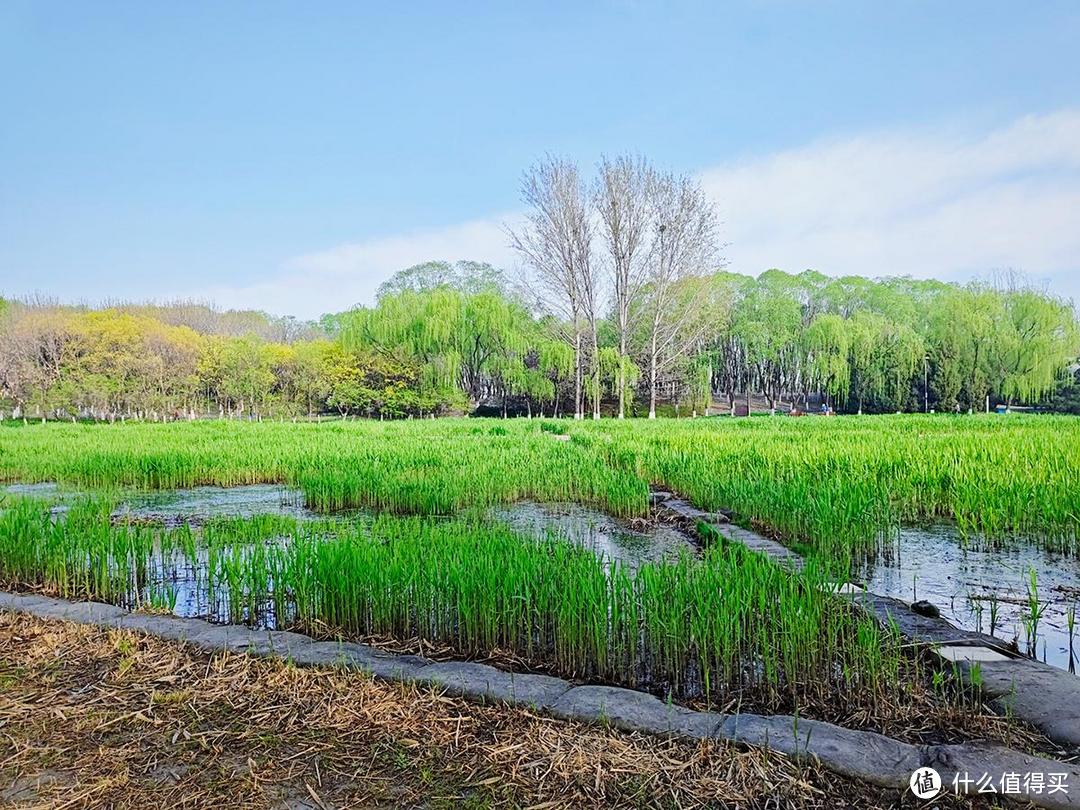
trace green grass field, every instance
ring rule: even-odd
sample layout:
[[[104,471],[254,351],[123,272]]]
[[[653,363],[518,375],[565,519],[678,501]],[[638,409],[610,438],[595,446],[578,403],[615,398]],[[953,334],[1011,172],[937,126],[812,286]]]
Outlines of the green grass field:
[[[420,639],[469,657],[495,654],[568,676],[649,688],[677,698],[698,698],[714,704],[741,699],[772,708],[827,704],[839,696],[852,705],[882,700],[901,689],[901,656],[898,640],[852,609],[839,609],[824,587],[828,575],[816,567],[794,576],[764,558],[736,547],[710,547],[699,560],[686,554],[678,562],[646,564],[632,572],[599,559],[591,550],[562,539],[541,540],[519,536],[502,526],[476,517],[444,520],[386,515],[371,519],[299,523],[290,518],[216,519],[196,529],[111,522],[108,499],[78,501],[56,521],[45,504],[22,498],[0,514],[0,586],[32,589],[136,607],[174,609],[178,582],[205,595],[209,612],[218,619],[298,628],[330,637]]]
[[[1080,501],[1080,419],[1034,417],[891,417],[599,422],[520,420],[465,420],[302,424],[211,422],[119,425],[21,424],[0,427],[0,477],[13,482],[55,481],[89,491],[58,519],[34,498],[9,498],[0,517],[0,585],[161,609],[174,608],[178,571],[195,571],[195,586],[221,620],[274,623],[334,637],[421,639],[467,657],[497,657],[573,677],[644,687],[671,697],[833,715],[856,710],[876,719],[926,699],[927,674],[894,633],[832,596],[825,584],[841,577],[855,554],[872,548],[905,521],[948,519],[987,542],[1008,542],[1015,534],[1075,552]],[[568,541],[524,538],[484,517],[479,507],[522,499],[584,502],[627,518],[647,514],[650,485],[669,487],[706,509],[727,508],[810,550],[810,565],[797,575],[738,547],[708,547],[701,556],[623,569]],[[210,521],[201,527],[146,525],[109,519],[120,487],[167,488],[281,482],[302,488],[310,507],[328,512],[325,520],[304,523],[278,516]],[[361,506],[379,514],[357,520],[333,515],[335,508]]]
[[[1071,417],[925,416],[898,415],[836,418],[777,418],[583,422],[530,420],[457,420],[304,424],[215,422],[110,425],[10,424],[0,429],[0,479],[29,482],[51,480],[92,488],[115,486],[169,488],[208,484],[287,483],[301,487],[311,507],[326,510],[359,505],[406,514],[451,514],[462,508],[523,499],[584,502],[626,518],[647,513],[649,484],[667,486],[706,509],[731,508],[745,521],[758,521],[789,540],[836,553],[870,546],[902,522],[954,519],[961,531],[993,542],[1018,535],[1075,552],[1080,528],[1080,420]],[[570,434],[566,442],[554,430]]]

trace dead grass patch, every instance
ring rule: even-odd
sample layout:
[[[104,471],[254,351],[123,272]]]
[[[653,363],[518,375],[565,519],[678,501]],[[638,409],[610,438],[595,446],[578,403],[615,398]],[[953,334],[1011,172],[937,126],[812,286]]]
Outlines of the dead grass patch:
[[[380,683],[355,673],[298,668],[279,662],[223,653],[211,655],[156,638],[0,612],[0,806],[65,808],[88,807],[467,807],[890,807],[899,796],[761,751],[741,751],[719,742],[691,744],[551,719],[518,709],[473,704],[412,686]]]

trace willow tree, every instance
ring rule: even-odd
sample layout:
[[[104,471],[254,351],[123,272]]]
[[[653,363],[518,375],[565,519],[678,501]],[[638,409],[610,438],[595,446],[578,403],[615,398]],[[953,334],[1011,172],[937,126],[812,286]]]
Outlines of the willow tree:
[[[742,385],[749,386],[745,347],[736,319],[736,313],[742,310],[742,303],[756,281],[752,278],[729,272],[721,272],[714,275],[712,285],[727,302],[728,306],[725,317],[714,322],[714,332],[711,343],[718,389],[727,394],[729,414],[734,417],[736,412],[735,395]]]
[[[477,402],[484,393],[515,393],[514,389],[521,389],[527,355],[534,346],[535,335],[531,316],[520,303],[494,291],[488,291],[464,296],[464,304],[457,337],[461,347],[463,388]]]
[[[713,388],[713,360],[707,353],[699,353],[688,359],[684,372],[686,396],[692,412],[692,416],[696,417],[699,410],[708,417]]]
[[[1009,405],[1018,400],[1035,401],[1052,392],[1061,379],[1066,366],[1077,358],[1078,340],[1075,314],[1070,305],[1053,297],[1028,289],[1009,290],[1003,297],[1004,318],[999,323],[991,350],[991,362],[1000,397]]]
[[[421,394],[431,396],[439,392],[446,393],[460,388],[463,355],[459,337],[464,307],[464,296],[447,286],[422,292],[405,291],[384,296],[374,308],[358,308],[342,321],[340,340],[345,347],[353,351],[369,347],[384,354],[416,361],[421,367],[419,386]]]
[[[353,349],[368,347],[418,363],[422,370],[420,377],[421,393],[451,397],[449,391],[460,390],[475,404],[486,396],[504,395],[518,384],[527,356],[531,349],[532,318],[521,304],[495,291],[488,291],[471,294],[444,285],[418,292],[410,290],[384,295],[374,308],[358,310],[346,323],[341,336],[344,345]]]
[[[621,355],[618,348],[613,346],[604,346],[599,348],[598,357],[599,375],[588,380],[585,393],[591,406],[596,409],[606,394],[613,394],[624,408],[633,402],[634,390],[639,380],[640,372],[637,366],[630,357]]]
[[[806,354],[808,376],[822,392],[842,402],[846,400],[850,386],[850,371],[849,362],[850,342],[847,324],[838,314],[820,314],[812,321],[804,333],[803,338]]]
[[[860,414],[868,400],[886,409],[901,409],[907,405],[910,395],[912,380],[925,355],[926,345],[922,336],[910,325],[894,321],[875,312],[856,312],[849,322],[851,355],[852,388]]]
[[[746,365],[746,395],[749,414],[751,382],[755,378],[769,404],[770,412],[775,412],[776,405],[785,390],[793,387],[795,367],[800,354],[802,318],[799,302],[791,294],[791,287],[780,275],[764,274],[748,289],[734,315],[734,328],[742,345]]]
[[[989,336],[993,323],[983,317],[971,291],[966,289],[947,288],[929,305],[924,327],[929,349],[931,371],[929,384],[936,406],[943,410],[958,408],[965,398],[969,408],[975,408],[975,400],[984,398],[988,387],[985,382],[985,369],[980,367],[980,354],[985,355],[989,347]],[[981,363],[985,367],[985,356]]]
[[[963,290],[958,313],[968,342],[963,357],[965,371],[963,389],[970,409],[985,407],[988,412],[991,391],[994,387],[991,368],[992,356],[999,326],[1005,320],[1001,297],[992,289],[979,284],[972,284]]]
[[[544,337],[545,331],[550,334],[550,319],[545,319],[540,322],[540,337],[537,341],[530,366],[538,378],[532,385],[542,409],[544,404],[549,402],[553,403],[553,415],[559,416],[559,393],[565,383],[574,377],[576,360],[572,347],[560,338]]]
[[[606,375],[607,383],[618,399],[619,418],[624,418],[625,409],[633,402],[634,394],[641,376],[640,368],[625,351],[625,345],[617,349],[601,349],[601,362]],[[628,330],[627,339],[630,335]]]

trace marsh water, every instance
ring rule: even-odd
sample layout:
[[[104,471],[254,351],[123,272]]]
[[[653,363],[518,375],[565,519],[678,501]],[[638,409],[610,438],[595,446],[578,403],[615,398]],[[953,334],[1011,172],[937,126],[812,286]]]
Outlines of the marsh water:
[[[0,497],[7,495],[19,497],[33,497],[55,500],[63,495],[57,484],[53,482],[37,482],[35,483],[14,483],[0,486]]]
[[[682,553],[695,553],[697,547],[687,535],[666,524],[646,523],[636,527],[592,508],[573,503],[545,504],[525,501],[509,505],[493,507],[489,512],[490,516],[522,534],[539,538],[561,536],[593,550],[597,555],[633,570],[644,563],[676,560]]]
[[[246,517],[267,514],[290,516],[300,520],[316,519],[321,516],[305,507],[303,493],[298,489],[278,485],[258,484],[232,487],[200,486],[187,489],[161,490],[121,490],[116,493],[115,517],[142,520],[156,520],[168,525],[184,523],[200,523],[213,518]],[[87,493],[71,488],[63,488],[51,482],[28,484],[11,484],[0,487],[0,501],[5,495],[43,499],[52,502],[55,512],[63,512],[68,502]]]
[[[301,520],[317,519],[320,515],[305,507],[301,490],[278,485],[260,484],[225,488],[221,487],[203,486],[187,489],[131,492],[126,494],[114,512],[115,516],[142,519],[159,519],[167,523],[180,522],[201,522],[209,519],[226,517],[243,518],[266,514],[289,516]]]
[[[675,559],[683,552],[693,553],[696,547],[688,536],[672,527],[663,524],[647,523],[635,526],[593,508],[573,503],[547,504],[524,501],[517,503],[492,507],[485,512],[487,518],[506,525],[522,534],[540,539],[564,537],[591,549],[600,556],[634,569],[643,563]],[[229,487],[200,486],[188,489],[123,491],[118,494],[113,517],[160,522],[166,525],[199,524],[214,518],[242,518],[269,514],[311,520],[329,517],[347,519],[371,514],[362,510],[322,514],[305,507],[302,490],[278,485],[260,484]],[[77,490],[60,488],[54,483],[13,484],[0,487],[0,495],[27,496],[50,500],[61,512],[68,500],[79,495]]]
[[[925,600],[934,604],[945,618],[963,629],[989,633],[1005,641],[1015,641],[1020,651],[1054,666],[1072,670],[1079,663],[1080,638],[1070,637],[1069,620],[1080,611],[1080,558],[1050,551],[1032,543],[1016,541],[1002,547],[988,547],[968,542],[950,525],[902,528],[897,539],[875,558],[858,568],[855,576],[872,592],[909,601]]]
[[[664,524],[648,523],[635,527],[598,510],[576,504],[544,504],[525,501],[491,508],[478,513],[481,518],[504,524],[521,534],[541,540],[563,537],[586,547],[608,562],[615,562],[633,572],[643,563],[677,559],[681,553],[694,553],[696,548],[690,537]],[[245,518],[262,515],[288,516],[300,521],[328,518],[339,520],[370,519],[372,513],[362,510],[322,514],[306,508],[302,491],[284,486],[263,484],[228,487],[205,486],[171,490],[125,490],[112,493],[116,505],[111,514],[115,518],[158,523],[165,526],[200,525],[215,518]],[[205,574],[208,561],[202,551],[195,566],[178,554],[172,560],[159,560],[161,574],[154,586],[162,596],[167,592],[177,615],[222,618],[229,613],[223,597],[210,594]],[[88,493],[50,483],[0,485],[0,510],[5,495],[36,498],[50,502],[54,515],[63,515],[71,501]],[[272,616],[248,617],[256,625],[273,625]],[[288,542],[284,536],[270,542]]]

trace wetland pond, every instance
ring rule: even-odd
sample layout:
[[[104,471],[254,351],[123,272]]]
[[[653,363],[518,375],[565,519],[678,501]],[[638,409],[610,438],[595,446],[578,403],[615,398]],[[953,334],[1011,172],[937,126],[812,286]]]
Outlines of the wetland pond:
[[[561,537],[588,548],[602,558],[634,571],[643,563],[677,559],[681,553],[697,553],[697,547],[689,536],[670,526],[650,521],[634,527],[601,511],[574,503],[546,504],[524,501],[513,504],[495,506],[475,514],[537,540]],[[305,508],[303,493],[298,489],[277,485],[260,484],[229,487],[200,486],[188,489],[164,490],[128,490],[112,493],[117,505],[111,513],[115,519],[159,523],[168,527],[197,526],[215,519],[274,515],[303,520],[370,520],[372,512],[360,509],[323,514]],[[195,567],[178,557],[162,566],[167,573],[155,585],[168,593],[174,614],[222,619],[228,615],[228,607],[220,597],[209,594],[205,574],[208,559],[203,550]],[[60,487],[53,483],[0,485],[0,509],[4,495],[32,497],[50,501],[54,515],[64,514],[71,500],[87,493]],[[275,624],[268,614],[256,622],[267,627]]]
[[[1080,607],[1080,558],[1045,549],[1034,543],[1017,540],[1003,546],[986,547],[965,541],[953,527],[944,524],[925,527],[902,527],[898,537],[876,559],[856,568],[854,579],[865,585],[871,592],[908,601],[925,600],[935,605],[944,617],[962,629],[991,634],[1005,641],[1015,641],[1020,651],[1052,665],[1074,671],[1080,651],[1080,640],[1069,629]]]
[[[952,526],[940,525],[925,527],[905,527],[881,554],[857,567],[853,576],[872,592],[909,601],[927,599],[948,619],[963,629],[990,633],[1005,641],[1015,641],[1021,651],[1060,668],[1074,669],[1080,642],[1070,630],[1080,604],[1080,559],[1023,542],[991,548],[965,543]],[[632,571],[644,563],[677,559],[681,553],[698,553],[695,543],[685,534],[671,526],[653,521],[633,525],[578,503],[544,504],[526,501],[488,508],[486,517],[534,538],[563,536]],[[326,516],[306,508],[301,490],[284,486],[263,484],[224,488],[210,486],[158,491],[122,491],[117,497],[116,518],[161,521],[164,525],[198,524],[214,518],[280,515],[303,521],[323,518],[360,519],[371,514],[362,510]],[[182,615],[216,614],[220,606],[209,609],[200,571],[176,570],[169,584],[176,596],[175,611]],[[81,493],[49,483],[0,486],[0,504],[4,495],[39,497],[54,502],[54,511],[63,512],[67,501]]]
[[[544,504],[523,500],[518,503],[491,507],[483,513],[487,518],[505,525],[521,534],[537,538],[563,537],[593,550],[598,555],[634,570],[643,563],[677,559],[681,552],[695,553],[697,547],[688,536],[673,527],[661,523],[645,522],[636,527],[593,508],[572,503]],[[198,524],[217,518],[245,518],[260,515],[281,515],[299,520],[346,519],[372,515],[369,511],[359,510],[322,514],[306,508],[301,490],[279,485],[260,484],[229,487],[200,486],[188,489],[164,490],[130,490],[119,493],[113,517],[146,521],[159,521],[165,525]],[[0,500],[4,494],[42,498],[53,502],[55,511],[63,512],[66,501],[80,494],[75,490],[62,489],[52,482],[31,484],[14,484],[0,487]]]
[[[318,519],[320,515],[305,507],[303,493],[298,489],[268,484],[259,484],[225,488],[210,486],[202,486],[189,489],[146,491],[138,491],[124,494],[123,499],[113,514],[119,518],[160,519],[167,525],[184,522],[200,522],[216,518],[243,518],[269,514],[292,517],[298,520]]]
[[[597,510],[574,503],[546,504],[524,501],[509,505],[492,507],[488,513],[494,520],[504,523],[519,533],[541,539],[554,536],[567,538],[594,551],[597,555],[633,570],[644,563],[676,560],[683,553],[696,553],[697,547],[687,535],[671,526],[653,522],[644,522],[637,528]]]

